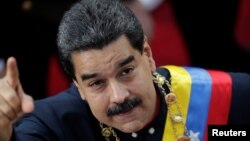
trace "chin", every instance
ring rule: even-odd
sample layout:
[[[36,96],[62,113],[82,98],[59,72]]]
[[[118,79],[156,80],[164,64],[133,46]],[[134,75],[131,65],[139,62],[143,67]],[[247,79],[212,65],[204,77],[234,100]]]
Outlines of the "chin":
[[[129,133],[136,132],[142,129],[144,126],[142,126],[141,122],[140,124],[132,122],[133,123],[126,123],[124,126],[123,124],[121,128],[116,128],[118,129],[125,133]]]

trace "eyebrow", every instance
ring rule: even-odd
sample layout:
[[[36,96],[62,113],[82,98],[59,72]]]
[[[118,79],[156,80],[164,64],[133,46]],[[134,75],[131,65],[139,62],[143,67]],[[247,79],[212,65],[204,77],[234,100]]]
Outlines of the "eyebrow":
[[[123,60],[120,61],[117,66],[119,68],[124,66],[135,60],[134,56],[130,55],[128,57]]]
[[[82,81],[84,81],[98,76],[98,74],[97,73],[94,73],[90,74],[82,74],[81,77]]]
[[[130,55],[128,57],[118,62],[117,67],[118,68],[125,66],[125,65],[130,63],[131,62],[135,60],[134,56]],[[82,81],[86,81],[87,80],[98,76],[100,74],[96,73],[91,73],[89,74],[82,74],[81,77]]]

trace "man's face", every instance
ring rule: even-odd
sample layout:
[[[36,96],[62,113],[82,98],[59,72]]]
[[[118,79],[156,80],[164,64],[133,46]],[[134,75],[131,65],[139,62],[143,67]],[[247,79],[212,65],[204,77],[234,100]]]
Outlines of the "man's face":
[[[146,41],[144,43],[144,47],[143,54],[133,48],[128,40],[125,36],[121,36],[116,41],[112,42],[102,49],[96,49],[74,53],[72,56],[72,60],[75,68],[76,82],[75,82],[83,99],[87,101],[94,116],[102,123],[128,133],[137,131],[143,128],[148,123],[151,121],[155,113],[156,103],[156,94],[152,79],[152,72],[155,71],[155,65],[150,48]]]

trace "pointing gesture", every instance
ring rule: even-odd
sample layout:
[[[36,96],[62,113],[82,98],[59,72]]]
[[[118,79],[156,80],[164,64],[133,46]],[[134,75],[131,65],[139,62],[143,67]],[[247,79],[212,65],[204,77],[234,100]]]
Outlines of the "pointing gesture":
[[[15,58],[11,57],[7,60],[7,69],[5,78],[7,82],[12,88],[16,89],[19,84],[19,74]]]
[[[33,111],[34,107],[33,100],[30,96],[26,95],[22,88],[19,78],[19,74],[17,64],[15,58],[11,57],[7,60],[6,67],[6,76],[2,79],[0,79],[0,141],[9,141],[11,136],[12,130],[12,125],[14,121],[25,113],[29,113]]]

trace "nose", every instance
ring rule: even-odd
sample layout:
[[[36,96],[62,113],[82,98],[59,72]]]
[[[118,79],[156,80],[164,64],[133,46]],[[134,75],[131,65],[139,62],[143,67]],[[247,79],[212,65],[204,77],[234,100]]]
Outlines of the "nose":
[[[110,98],[112,103],[123,103],[129,95],[129,92],[127,88],[122,84],[115,82],[113,83],[111,83],[110,86],[110,95],[111,93]]]

